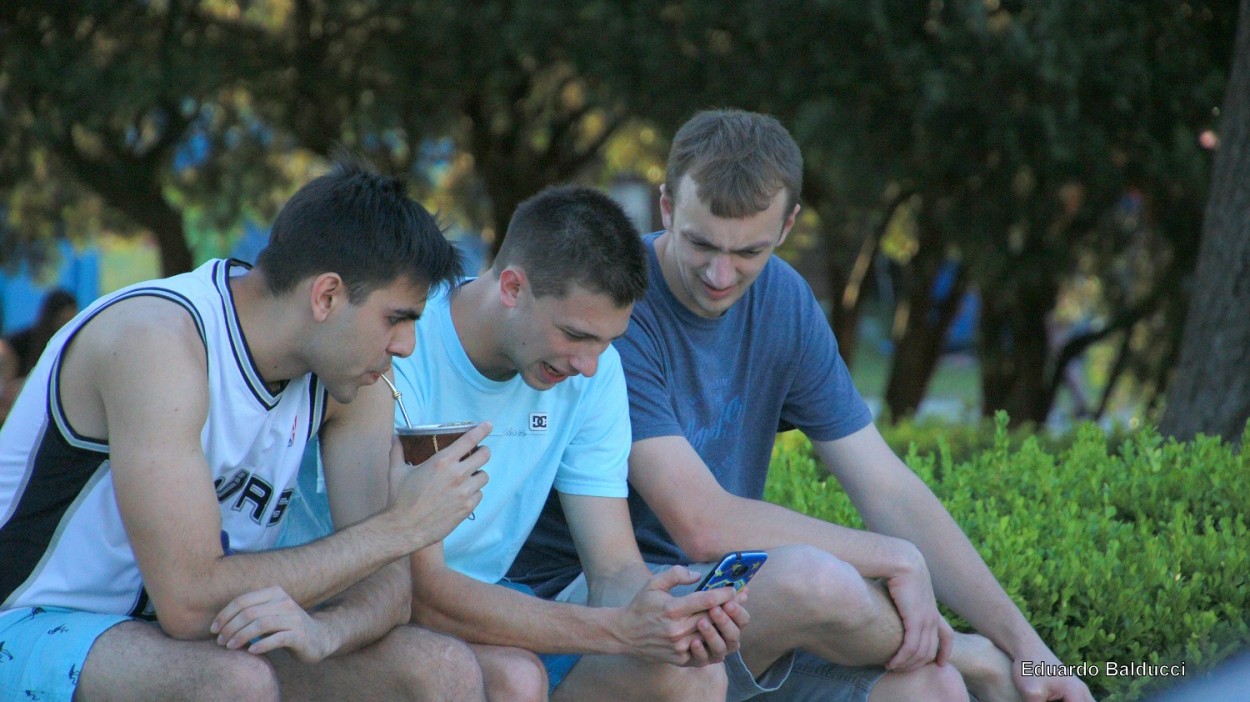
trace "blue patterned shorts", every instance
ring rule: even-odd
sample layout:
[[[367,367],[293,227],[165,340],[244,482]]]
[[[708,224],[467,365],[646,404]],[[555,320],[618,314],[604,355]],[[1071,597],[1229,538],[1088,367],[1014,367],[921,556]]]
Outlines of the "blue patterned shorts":
[[[91,648],[100,634],[115,625],[132,618],[122,615],[100,614],[53,607],[25,607],[0,612],[0,699],[36,702],[71,702],[84,663]]]

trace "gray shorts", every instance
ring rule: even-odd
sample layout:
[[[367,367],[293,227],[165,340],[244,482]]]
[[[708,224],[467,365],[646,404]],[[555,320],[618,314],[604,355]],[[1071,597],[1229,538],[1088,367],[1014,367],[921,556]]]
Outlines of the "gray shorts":
[[[754,677],[737,651],[725,660],[728,683],[727,702],[737,702],[748,699],[776,702],[866,702],[872,689],[886,672],[882,667],[852,667],[833,664],[803,650],[795,650],[784,656],[767,669],[758,679]],[[555,597],[556,601],[584,604],[588,601],[588,590],[584,573],[580,575]],[[714,563],[695,563],[686,566],[701,576],[711,569]],[[672,594],[680,596],[693,591],[695,584],[673,587]],[[671,566],[647,563],[648,567],[656,573],[666,570]]]

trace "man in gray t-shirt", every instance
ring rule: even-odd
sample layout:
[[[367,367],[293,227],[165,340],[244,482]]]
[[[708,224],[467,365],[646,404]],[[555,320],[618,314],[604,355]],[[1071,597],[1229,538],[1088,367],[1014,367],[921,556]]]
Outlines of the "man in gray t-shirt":
[[[1084,683],[1073,677],[1023,677],[1020,662],[1060,662],[1026,621],[940,502],[882,441],[837,352],[836,343],[810,290],[791,268],[772,255],[798,217],[802,160],[786,129],[769,116],[739,112],[702,112],[682,127],[674,141],[660,203],[666,231],[646,239],[652,266],[648,296],[635,306],[627,335],[617,342],[629,386],[634,441],[630,456],[631,512],[644,558],[656,564],[707,562],[730,550],[763,548],[770,560],[750,584],[752,623],[736,660],[726,660],[733,701],[772,691],[768,700],[966,700],[970,690],[982,701],[1016,698],[1092,700]],[[778,429],[799,428],[811,439],[818,457],[842,484],[872,531],[858,531],[810,518],[761,500],[772,443]],[[585,590],[556,504],[550,502],[512,574],[549,596],[577,600]],[[935,593],[983,634],[955,634],[937,611]]]

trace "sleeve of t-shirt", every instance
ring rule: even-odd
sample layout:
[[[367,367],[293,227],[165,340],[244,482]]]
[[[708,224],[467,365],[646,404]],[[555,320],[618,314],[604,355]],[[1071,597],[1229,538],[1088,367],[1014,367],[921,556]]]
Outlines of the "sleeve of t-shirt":
[[[670,390],[666,383],[664,354],[658,340],[659,333],[650,317],[645,314],[646,309],[641,302],[637,307],[625,335],[613,343],[619,352],[628,388],[630,421],[632,425],[632,438],[634,442],[662,436],[682,436],[683,432],[674,412]]]
[[[800,308],[798,338],[802,340],[797,361],[793,367],[792,382],[782,406],[782,425],[799,428],[811,439],[817,441],[832,441],[856,432],[872,422],[871,413],[852,381],[849,371],[838,350],[836,339],[816,300],[804,282],[804,302]]]
[[[590,380],[591,387],[577,411],[581,424],[563,454],[555,477],[554,488],[561,493],[601,497],[628,497],[628,457],[631,444],[630,421],[625,381],[618,353],[609,345],[601,357],[598,370]]]

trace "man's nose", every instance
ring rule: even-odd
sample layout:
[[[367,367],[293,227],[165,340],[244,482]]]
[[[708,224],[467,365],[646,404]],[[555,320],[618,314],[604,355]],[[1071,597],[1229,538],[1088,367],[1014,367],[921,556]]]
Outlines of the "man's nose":
[[[734,267],[730,256],[726,254],[717,254],[712,260],[708,270],[709,279],[708,282],[713,286],[719,288],[724,288],[733,284],[734,280]]]
[[[402,325],[392,336],[387,348],[388,353],[393,356],[402,357],[408,357],[415,349],[415,325]]]
[[[597,370],[599,354],[595,353],[576,356],[570,359],[570,365],[582,375],[588,377],[592,377]]]

